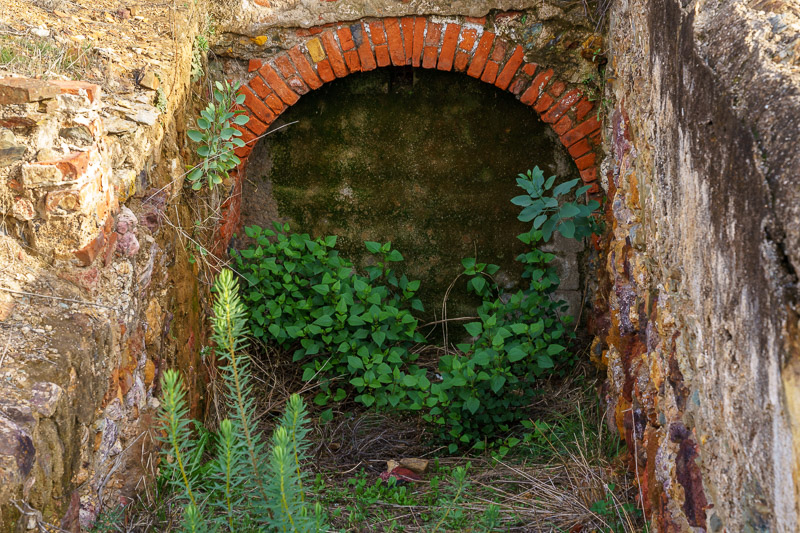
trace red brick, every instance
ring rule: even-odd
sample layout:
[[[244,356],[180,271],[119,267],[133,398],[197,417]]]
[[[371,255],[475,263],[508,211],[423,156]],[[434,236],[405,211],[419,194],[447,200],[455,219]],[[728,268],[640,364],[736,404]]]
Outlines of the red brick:
[[[585,98],[584,98],[576,105],[576,119],[580,122],[591,112],[594,107],[594,103]]]
[[[566,87],[566,84],[559,80],[555,80],[548,90],[548,93],[554,98],[558,98],[564,91]]]
[[[322,86],[322,82],[302,51],[300,45],[297,45],[288,52],[297,70],[305,82],[312,89],[317,89]]]
[[[426,46],[424,49],[422,67],[427,69],[431,69],[436,67],[437,61],[438,47],[432,46]]]
[[[568,147],[568,151],[573,158],[576,159],[585,154],[591,151],[591,147],[587,139],[584,138],[579,141]]]
[[[81,262],[83,266],[89,266],[101,252],[104,249],[106,242],[105,234],[101,231],[98,236],[85,246],[79,250],[73,252],[76,258]]]
[[[100,86],[88,82],[69,80],[52,80],[49,82],[57,86],[62,94],[69,94],[78,95],[85,91],[90,102],[96,103],[100,100],[102,92]]]
[[[325,27],[321,26],[317,26],[315,27],[309,28],[309,33],[312,35],[317,35],[323,32]]]
[[[576,165],[578,169],[582,171],[594,166],[596,161],[596,155],[594,152],[590,152],[585,155],[575,160]]]
[[[61,171],[65,178],[70,179],[75,179],[85,174],[89,164],[89,152],[73,152],[57,160],[47,163],[53,164]]]
[[[502,63],[506,53],[507,49],[507,43],[504,41],[499,39],[495,41],[495,45],[490,57],[490,59],[498,63]]]
[[[275,115],[252,91],[248,86],[242,86],[241,93],[245,95],[245,101],[243,105],[250,111],[250,114],[254,115],[264,122],[269,124],[275,119]]]
[[[465,22],[470,23],[476,24],[483,25],[486,23],[486,18],[485,16],[483,17],[465,17]]]
[[[247,158],[252,151],[254,147],[247,145],[243,147],[238,147],[234,149],[234,154],[238,156],[241,159]]]
[[[369,23],[370,34],[373,45],[377,46],[378,45],[386,44],[385,30],[383,22],[380,20],[376,21],[373,21]]]
[[[301,37],[309,37],[313,34],[307,29],[301,29],[303,28],[296,30],[296,36]]]
[[[265,80],[270,87],[280,98],[284,102],[288,105],[294,105],[299,99],[298,95],[293,91],[286,84],[269,64],[265,64],[258,72]]]
[[[452,69],[457,44],[460,31],[460,27],[455,24],[447,24],[445,31],[441,51],[437,67],[440,70],[448,71]]]
[[[569,91],[546,113],[542,117],[543,120],[548,123],[554,123],[560,119],[569,109],[579,101],[582,96],[581,91],[574,89]]]
[[[467,52],[457,51],[454,66],[454,70],[461,72],[465,72],[469,62],[470,56]]]
[[[426,46],[438,46],[440,42],[442,33],[442,24],[428,22],[427,26],[427,30],[424,41]]]
[[[490,52],[492,44],[496,35],[491,32],[484,32],[479,42],[470,65],[467,71],[467,74],[472,77],[476,78],[480,77],[482,73]]]
[[[291,89],[298,94],[301,95],[307,94],[309,91],[308,87],[303,81],[300,77],[295,75],[290,77],[286,80],[286,83],[289,87]]]
[[[256,142],[258,137],[249,131],[245,129],[239,128],[242,134],[240,137],[246,144],[246,145],[252,149]]]
[[[257,70],[263,65],[263,61],[260,59],[250,59],[248,63],[248,72],[252,72]]]
[[[594,146],[601,146],[602,144],[602,131],[599,130],[593,134],[590,135],[589,138],[590,143]]]
[[[590,200],[595,200],[602,205],[603,201],[602,195],[597,193],[601,193],[600,192],[599,182],[595,181],[587,191],[589,195]]]
[[[549,69],[539,73],[534,79],[527,91],[522,95],[521,101],[529,105],[537,101],[544,87],[553,75],[553,69]]]
[[[391,60],[393,65],[397,66],[401,66],[405,65],[405,54],[399,20],[396,18],[391,17],[384,20],[384,21]]]
[[[414,17],[409,16],[401,18],[401,26],[405,52],[405,64],[408,65],[412,64],[414,29],[415,25]]]
[[[346,52],[346,51],[355,49],[356,47],[350,28],[346,26],[337,29],[337,34],[339,38],[339,42],[342,50]]]
[[[252,132],[256,135],[261,135],[267,131],[268,125],[263,122],[256,117],[257,116],[249,115],[249,120],[245,126]]]
[[[518,45],[497,78],[495,84],[499,88],[503,90],[507,89],[511,81],[522,63],[524,59],[524,52],[522,46]]]
[[[586,183],[591,183],[597,181],[597,171],[596,167],[591,167],[580,171],[580,176],[582,180]]]
[[[365,27],[361,24],[357,27],[361,28],[355,35],[358,48],[358,52],[361,65],[363,71],[367,71],[374,70],[377,66],[368,38]]]
[[[317,72],[319,76],[323,82],[328,82],[333,81],[336,77],[331,67],[329,60],[327,58],[322,60],[316,64]]]
[[[340,78],[346,76],[348,73],[346,65],[340,48],[332,32],[326,32],[322,34],[321,39],[325,50],[336,77]]]
[[[285,54],[279,54],[275,59],[275,64],[278,68],[284,78],[288,78],[296,74],[296,71],[288,56]]]
[[[43,100],[53,98],[59,95],[62,91],[55,84],[41,80],[29,78],[5,78],[0,80],[0,105],[15,104],[19,104]]]
[[[362,70],[358,52],[354,50],[345,51],[344,54],[345,61],[350,72],[359,72]]]
[[[257,75],[247,83],[261,99],[267,98],[266,97],[273,92],[272,91],[262,78]]]
[[[588,136],[596,131],[602,126],[595,116],[591,116],[591,117],[562,136],[560,137],[563,144],[568,147],[585,137]]]
[[[270,92],[263,100],[272,111],[277,115],[281,114],[285,110],[287,106],[283,102],[274,92]]]
[[[461,34],[461,40],[458,48],[466,52],[472,52],[474,46],[477,39],[477,30],[473,28],[464,28]]]
[[[542,94],[539,98],[534,106],[534,110],[541,115],[543,114],[553,105],[554,101],[550,96],[546,94]]]
[[[515,95],[520,95],[520,94],[529,82],[529,80],[521,77],[517,77],[511,84],[508,90]]]
[[[499,65],[495,62],[490,60],[487,63],[483,73],[481,77],[481,81],[492,84],[495,82],[499,68]]]
[[[522,69],[524,73],[532,77],[537,69],[538,65],[534,63],[526,63],[523,67]]]
[[[413,40],[412,61],[412,66],[419,67],[421,64],[421,58],[423,51],[425,27],[426,25],[426,19],[422,17],[417,17],[415,20]]]
[[[564,115],[559,121],[554,124],[553,129],[557,135],[562,135],[568,131],[572,128],[574,124],[568,115]]]
[[[379,67],[388,66],[391,62],[388,46],[386,45],[380,45],[375,47],[375,54],[377,63]]]

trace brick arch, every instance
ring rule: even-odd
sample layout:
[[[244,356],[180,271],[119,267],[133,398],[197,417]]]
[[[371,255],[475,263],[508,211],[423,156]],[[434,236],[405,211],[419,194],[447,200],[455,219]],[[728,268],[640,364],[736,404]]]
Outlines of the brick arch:
[[[292,48],[262,59],[250,59],[248,66],[249,79],[240,89],[245,98],[242,108],[250,117],[249,124],[239,128],[246,146],[235,150],[243,163],[231,172],[233,192],[223,206],[219,245],[224,249],[238,225],[241,202],[241,190],[247,159],[258,139],[279,115],[304,95],[326,83],[356,72],[363,72],[389,66],[405,66],[461,72],[514,94],[523,104],[533,107],[543,121],[550,124],[574,161],[584,182],[593,186],[590,192],[597,193],[597,162],[601,144],[600,133],[601,124],[595,113],[595,105],[579,89],[558,79],[553,69],[525,61],[523,47],[501,38],[486,28],[486,19],[464,18],[446,22],[440,17],[411,16],[400,18],[369,19],[332,24],[296,31],[302,42]]]

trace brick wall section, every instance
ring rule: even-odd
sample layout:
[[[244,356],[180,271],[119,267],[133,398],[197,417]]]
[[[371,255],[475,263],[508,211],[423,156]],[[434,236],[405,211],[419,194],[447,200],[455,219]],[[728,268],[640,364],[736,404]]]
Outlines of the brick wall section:
[[[593,186],[589,193],[599,194],[596,165],[601,143],[599,132],[602,123],[597,119],[595,106],[580,90],[561,81],[553,70],[527,61],[522,47],[504,40],[485,28],[486,19],[465,18],[458,22],[444,22],[423,17],[406,17],[368,20],[327,25],[297,32],[304,42],[272,56],[249,61],[248,70],[253,76],[242,90],[246,98],[243,108],[254,119],[245,127],[240,127],[247,146],[236,151],[243,162],[231,175],[237,183],[243,179],[246,160],[258,139],[281,112],[298,101],[300,96],[336,78],[385,66],[409,66],[448,71],[458,71],[512,93],[524,104],[533,107],[543,120],[551,125],[575,161],[584,182]],[[235,197],[226,204],[220,231],[220,249],[226,246],[237,227],[240,199]]]
[[[19,182],[11,179],[7,185],[14,194],[12,216],[28,223],[33,241],[32,246],[43,255],[57,259],[75,259],[83,266],[88,266],[98,257],[107,255],[116,246],[113,231],[113,216],[118,209],[117,192],[112,185],[110,157],[103,136],[103,125],[98,113],[101,106],[101,89],[98,85],[79,81],[49,81],[26,78],[0,78],[0,106],[29,103],[50,100],[56,110],[61,106],[60,95],[69,95],[81,105],[81,110],[70,116],[70,121],[84,125],[94,140],[90,145],[50,160],[22,162]],[[51,120],[58,122],[60,114],[56,114]]]

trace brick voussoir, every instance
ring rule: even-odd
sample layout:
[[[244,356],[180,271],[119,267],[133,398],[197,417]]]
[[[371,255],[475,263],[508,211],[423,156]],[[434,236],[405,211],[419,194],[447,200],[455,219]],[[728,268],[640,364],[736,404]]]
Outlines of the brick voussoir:
[[[245,101],[243,104],[249,111],[265,123],[270,123],[275,120],[275,115],[267,106],[250,88],[249,86],[242,86],[240,90],[245,96]]]
[[[298,45],[288,51],[288,53],[295,67],[304,81],[311,89],[315,90],[322,86],[322,82],[315,71],[305,54],[304,54],[300,45]]]
[[[393,65],[397,66],[401,66],[405,65],[405,53],[399,19],[392,17],[384,19],[384,23],[391,60]]]
[[[288,86],[271,65],[265,64],[258,71],[267,84],[278,96],[282,101],[288,105],[293,105],[299,100],[299,96]]]
[[[522,64],[524,60],[524,51],[522,45],[517,45],[503,68],[500,72],[495,82],[495,86],[503,90],[507,89]]]
[[[467,72],[468,75],[474,78],[479,78],[482,74],[487,61],[495,38],[495,34],[487,31],[482,34]]]
[[[341,50],[338,42],[333,32],[331,31],[327,31],[322,33],[320,37],[331,66],[336,77],[340,78],[345,76],[349,73]]]
[[[564,94],[559,101],[542,116],[542,120],[551,124],[556,122],[575,105],[579,102],[583,95],[578,89],[572,89]]]
[[[452,69],[455,57],[456,49],[461,28],[456,24],[451,23],[446,25],[441,50],[437,67],[438,70],[448,71]]]

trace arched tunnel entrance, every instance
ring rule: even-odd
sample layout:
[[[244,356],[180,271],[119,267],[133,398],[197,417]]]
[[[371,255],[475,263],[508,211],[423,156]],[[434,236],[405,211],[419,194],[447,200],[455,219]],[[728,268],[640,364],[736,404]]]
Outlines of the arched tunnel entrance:
[[[337,235],[340,252],[362,268],[375,258],[365,250],[364,241],[390,242],[406,257],[399,270],[422,283],[419,294],[426,310],[421,315],[425,322],[441,319],[446,292],[462,270],[461,258],[471,257],[501,266],[496,276],[506,290],[518,290],[522,266],[515,258],[527,248],[515,237],[529,226],[516,219],[520,209],[509,201],[523,191],[515,184],[517,175],[537,166],[560,181],[578,178],[579,171],[553,131],[531,108],[522,105],[510,94],[455,73],[396,67],[352,75],[309,94],[279,117],[249,157],[242,195],[241,224],[271,227],[273,221],[288,222],[293,230],[314,236]],[[562,283],[557,295],[570,303],[570,313],[577,316],[581,297],[579,263],[580,244],[559,240],[554,249]],[[450,291],[446,300],[448,317],[474,315],[478,300],[467,295],[464,277]],[[236,248],[246,243],[246,237],[233,241]]]

